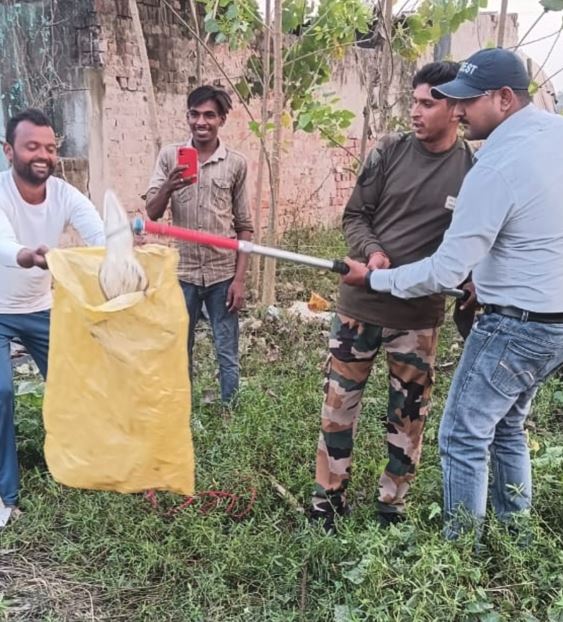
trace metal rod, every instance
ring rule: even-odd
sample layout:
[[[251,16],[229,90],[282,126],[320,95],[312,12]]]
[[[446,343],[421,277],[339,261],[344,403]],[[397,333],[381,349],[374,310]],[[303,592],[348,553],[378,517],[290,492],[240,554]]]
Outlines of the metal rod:
[[[329,270],[343,275],[348,273],[349,267],[343,260],[337,260],[325,259],[266,246],[255,244],[250,241],[232,239],[227,237],[150,221],[144,221],[138,217],[132,221],[132,229],[137,234],[145,232],[190,242],[231,250],[248,254],[252,253],[305,265],[312,267]],[[441,293],[463,300],[469,296],[467,290],[455,289],[444,289]]]
[[[469,292],[466,290],[459,289],[453,288],[449,288],[441,291],[440,293],[462,300],[469,297]]]
[[[292,262],[304,264],[313,267],[332,270],[334,264],[333,260],[324,259],[298,253],[293,252],[271,247],[267,247],[253,244],[250,252],[265,256]],[[248,252],[244,250],[245,243],[241,241],[240,248],[241,252]]]

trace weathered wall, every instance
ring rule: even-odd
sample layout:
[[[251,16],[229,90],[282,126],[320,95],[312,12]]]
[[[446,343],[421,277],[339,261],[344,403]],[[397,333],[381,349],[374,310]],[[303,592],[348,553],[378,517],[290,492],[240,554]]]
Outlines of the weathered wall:
[[[57,0],[53,2],[42,0],[32,0],[24,3],[8,0],[0,6],[0,47],[4,52],[0,66],[0,92],[2,96],[1,116],[5,118],[28,106],[44,109],[53,119],[59,142],[62,160],[59,172],[83,191],[89,192],[90,120],[89,107],[90,89],[85,79],[85,69],[93,67],[101,67],[97,46],[97,34],[92,3],[88,0]]]
[[[156,145],[185,140],[188,136],[185,118],[187,92],[196,82],[195,47],[182,22],[158,0],[137,1],[137,6],[143,37],[140,43],[130,2],[110,0],[96,0],[95,4],[101,33],[99,46],[103,51],[103,88],[99,89],[103,101],[92,95],[91,102],[99,102],[102,112],[101,128],[92,143],[100,147],[95,155],[91,146],[91,177],[97,180],[91,187],[92,198],[99,205],[98,188],[114,187],[131,212],[143,207],[142,197],[154,164]],[[353,184],[353,159],[341,149],[330,149],[316,137],[300,132],[294,135],[287,131],[284,140],[280,225],[283,229],[293,223],[330,224],[337,219]],[[240,104],[236,104],[228,119],[222,135],[229,145],[245,154],[249,164],[249,192],[254,203],[259,143],[248,127],[249,116]],[[357,59],[350,55],[339,68],[337,84],[328,86],[329,90],[346,93],[347,98],[358,96],[343,104],[360,114],[365,96],[362,91]],[[218,60],[229,77],[235,82],[241,73],[245,59],[242,53],[234,54],[225,48],[216,48]],[[214,62],[206,58],[203,74],[207,81],[229,88],[227,81]],[[351,130],[348,145],[352,152],[358,153],[362,115]],[[153,88],[158,117],[156,125],[151,124],[148,96]],[[262,222],[266,224],[267,192],[265,187],[261,203],[264,212]],[[180,15],[189,15],[180,1],[173,5]],[[254,115],[259,116],[259,102],[252,102],[250,109]],[[142,44],[146,44],[147,59],[142,58]],[[368,58],[371,52],[362,50],[358,53]]]
[[[62,137],[61,154],[70,160],[65,168],[69,179],[87,191],[99,208],[106,187],[114,188],[131,213],[143,208],[143,195],[160,145],[187,139],[186,94],[196,83],[196,47],[184,24],[189,19],[188,0],[169,0],[172,10],[162,0],[32,0],[23,4],[9,0],[0,7],[0,44],[18,53],[0,60],[0,94],[4,95],[2,109],[6,115],[30,103],[46,108],[53,114],[57,130]],[[353,157],[343,149],[331,148],[316,135],[286,132],[284,138],[280,219],[282,228],[295,224],[331,224],[338,219],[354,184],[356,164]],[[356,155],[359,151],[369,79],[376,70],[374,50],[356,49],[334,66],[333,81],[323,89],[340,97],[342,106],[357,114],[347,134],[347,149]],[[496,40],[497,15],[485,13],[474,23],[467,23],[420,59],[420,64],[441,57],[463,58]],[[259,142],[248,128],[248,113],[237,102],[221,135],[232,147],[244,153],[249,163],[249,191],[254,205]],[[406,118],[410,99],[410,80],[415,66],[395,60],[391,99],[395,104],[391,114],[399,120]],[[234,83],[241,74],[245,56],[218,45],[214,50],[221,68]],[[223,74],[211,59],[205,58],[203,73],[206,81],[230,88]],[[514,16],[509,17],[505,42],[509,46],[517,42],[517,24]],[[260,200],[263,211],[262,223],[266,224],[267,188]],[[259,118],[259,101],[250,104],[250,112]],[[378,110],[371,110],[372,121]]]

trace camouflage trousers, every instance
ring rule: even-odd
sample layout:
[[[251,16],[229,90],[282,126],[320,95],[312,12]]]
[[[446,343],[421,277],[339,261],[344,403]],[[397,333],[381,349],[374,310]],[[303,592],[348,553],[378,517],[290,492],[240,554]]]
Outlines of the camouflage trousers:
[[[329,500],[333,505],[336,498],[341,508],[346,505],[345,492],[350,480],[353,447],[360,415],[362,395],[380,347],[385,350],[389,376],[389,397],[386,421],[388,461],[379,481],[378,511],[402,514],[405,504],[405,498],[420,459],[424,426],[429,410],[429,402],[433,384],[434,366],[439,329],[397,330],[360,322],[338,314],[333,319],[329,343],[330,354],[327,364],[322,411],[322,422],[316,458],[316,481],[313,499],[313,510],[325,511]]]

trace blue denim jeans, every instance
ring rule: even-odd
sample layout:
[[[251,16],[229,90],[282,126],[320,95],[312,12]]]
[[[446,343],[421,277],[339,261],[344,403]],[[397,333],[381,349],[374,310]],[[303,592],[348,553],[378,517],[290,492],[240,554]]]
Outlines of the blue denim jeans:
[[[190,379],[192,375],[192,353],[195,336],[195,328],[201,315],[203,303],[205,303],[212,329],[215,349],[218,362],[222,403],[229,404],[235,396],[239,385],[239,329],[238,312],[229,312],[226,305],[227,293],[232,279],[207,286],[200,286],[180,281],[186,302],[189,317],[188,348]]]
[[[540,384],[563,363],[563,324],[547,324],[521,321],[496,314],[488,314],[480,317],[469,336],[453,379],[440,427],[439,442],[443,473],[445,533],[446,538],[456,538],[467,526],[479,527],[485,517],[489,482],[489,464],[491,469],[490,493],[493,509],[501,520],[508,521],[530,507],[532,494],[530,457],[524,423],[530,411],[532,400]]]
[[[10,352],[10,343],[14,337],[19,338],[36,363],[42,375],[46,378],[49,342],[50,311],[44,311],[28,314],[0,314],[0,495],[5,505],[15,505],[18,499],[19,483],[18,462],[17,458],[14,421],[14,393]]]

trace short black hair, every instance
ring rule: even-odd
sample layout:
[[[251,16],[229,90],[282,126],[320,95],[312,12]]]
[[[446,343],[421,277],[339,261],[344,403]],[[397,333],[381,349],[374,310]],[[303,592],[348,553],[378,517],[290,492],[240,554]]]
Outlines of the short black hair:
[[[531,103],[532,103],[533,99],[532,95],[530,93],[528,89],[523,90],[517,89],[519,90],[514,90],[514,93],[522,106],[525,106]]]
[[[52,124],[48,117],[40,110],[31,108],[29,108],[15,115],[8,120],[6,127],[6,142],[12,146],[14,146],[16,129],[19,124],[24,121],[28,121],[37,126],[42,127],[50,127],[54,129]]]
[[[203,103],[203,102],[213,100],[216,104],[221,116],[226,117],[232,108],[232,100],[230,96],[225,90],[209,85],[203,85],[190,92],[187,99],[187,103],[188,109],[195,107]]]
[[[421,84],[429,84],[432,88],[450,81],[454,80],[460,67],[459,63],[451,61],[437,61],[425,65],[415,73],[412,82],[413,90]]]

